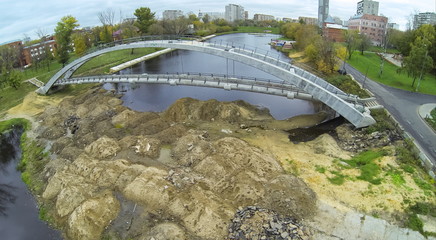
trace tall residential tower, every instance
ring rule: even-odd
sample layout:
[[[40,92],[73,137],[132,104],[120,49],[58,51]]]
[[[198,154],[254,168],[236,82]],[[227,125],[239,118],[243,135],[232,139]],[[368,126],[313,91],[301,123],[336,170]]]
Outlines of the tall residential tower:
[[[357,3],[357,11],[356,15],[361,15],[365,14],[378,16],[379,6],[379,2],[370,0],[362,0]]]
[[[239,5],[234,4],[230,4],[226,6],[225,7],[225,20],[227,20],[229,22],[233,22],[239,20],[244,20],[246,15],[243,7]]]
[[[329,12],[329,0],[319,0],[318,20],[318,24],[321,29],[322,27],[324,22],[328,16]]]

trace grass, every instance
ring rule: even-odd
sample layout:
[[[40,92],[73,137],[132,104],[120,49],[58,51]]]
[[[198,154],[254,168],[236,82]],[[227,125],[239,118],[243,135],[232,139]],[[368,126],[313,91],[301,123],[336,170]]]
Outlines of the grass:
[[[21,137],[21,141],[22,157],[20,162],[17,167],[18,170],[22,172],[22,180],[28,187],[33,192],[37,194],[42,194],[44,186],[42,179],[39,175],[43,172],[44,167],[48,160],[48,153],[40,146],[34,141],[26,137],[28,136],[24,133]]]
[[[435,108],[430,112],[430,116],[426,117],[425,119],[428,124],[436,131],[436,108]]]
[[[75,73],[74,76],[87,75],[95,75],[108,74],[111,67],[115,66],[120,64],[143,56],[157,51],[161,50],[161,48],[139,48],[134,50],[132,55],[132,50],[128,49],[111,52],[98,56],[92,59],[79,68]]]
[[[362,98],[366,98],[370,97],[368,93],[363,89],[354,81],[352,80],[350,76],[346,75],[342,75],[337,74],[330,76],[326,79],[326,80],[333,85],[337,87],[343,91],[350,94],[356,95]]]
[[[352,59],[346,61],[362,73],[366,73],[368,68],[368,78],[383,84],[397,88],[409,91],[415,91],[418,80],[416,80],[415,87],[411,86],[413,79],[408,76],[406,72],[400,73],[398,72],[400,68],[386,61],[385,60],[382,77],[379,77],[380,67],[381,60],[379,56],[374,53],[370,53],[366,52],[363,56],[357,52],[352,56]],[[430,74],[426,74],[423,78],[418,92],[426,94],[436,95],[436,76]]]
[[[371,115],[376,121],[376,123],[370,126],[366,129],[367,134],[370,134],[374,132],[393,131],[395,131],[395,123],[388,115],[385,109],[374,109],[372,110],[371,111]]]
[[[430,236],[435,236],[435,233],[424,232],[423,228],[424,224],[418,216],[418,214],[423,215],[428,215],[434,217],[436,217],[436,206],[433,204],[421,202],[418,202],[408,207],[409,216],[407,222],[407,226],[413,230],[418,231],[427,237]]]
[[[377,177],[381,171],[381,168],[374,162],[381,157],[386,155],[386,151],[374,151],[370,150],[361,153],[357,155],[350,160],[342,160],[352,167],[360,169],[361,174],[357,178],[357,179],[366,181],[371,183],[375,185],[381,184],[382,179]]]
[[[4,132],[5,131],[12,129],[15,126],[21,126],[26,130],[30,128],[28,120],[21,118],[15,118],[17,119],[12,119],[0,122],[0,134]]]

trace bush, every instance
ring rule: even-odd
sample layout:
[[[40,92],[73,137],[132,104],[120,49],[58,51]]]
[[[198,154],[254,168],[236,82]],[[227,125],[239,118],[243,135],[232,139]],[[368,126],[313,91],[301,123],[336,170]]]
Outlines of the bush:
[[[371,115],[376,121],[376,123],[368,127],[366,130],[368,134],[375,132],[392,131],[396,130],[395,129],[395,124],[393,120],[388,116],[386,110],[382,109],[375,109],[371,110]]]
[[[369,97],[369,94],[356,83],[356,82],[352,80],[350,76],[346,75],[342,75],[336,74],[327,79],[328,82],[337,87],[343,91],[350,94],[356,95],[362,98],[365,98]]]

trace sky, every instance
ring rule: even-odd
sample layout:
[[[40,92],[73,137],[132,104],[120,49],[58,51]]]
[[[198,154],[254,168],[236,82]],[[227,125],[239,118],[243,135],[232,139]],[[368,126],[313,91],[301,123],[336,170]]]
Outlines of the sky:
[[[185,13],[192,12],[198,15],[199,9],[203,12],[224,12],[225,6],[231,3],[243,6],[249,13],[249,18],[253,17],[255,13],[272,15],[278,17],[298,18],[299,16],[312,17],[317,17],[318,5],[318,0],[234,0],[230,1],[202,0],[80,0],[0,0],[0,44],[9,41],[23,39],[26,35],[33,39],[38,38],[36,33],[38,29],[48,34],[52,34],[57,23],[63,16],[70,15],[74,16],[82,27],[101,25],[97,16],[99,12],[111,9],[116,13],[115,19],[118,23],[120,18],[133,17],[133,12],[140,7],[149,7],[161,19],[163,10],[181,10]],[[399,23],[401,31],[406,29],[407,19],[413,12],[436,12],[436,0],[379,0],[379,13],[389,18],[389,22]],[[330,0],[329,15],[339,17],[343,20],[347,20],[355,14],[358,0]]]

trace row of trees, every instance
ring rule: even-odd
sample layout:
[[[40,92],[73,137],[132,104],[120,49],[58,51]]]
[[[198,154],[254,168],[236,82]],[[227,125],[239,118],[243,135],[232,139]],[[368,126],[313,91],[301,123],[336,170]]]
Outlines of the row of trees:
[[[338,58],[345,61],[352,58],[353,53],[358,49],[362,55],[371,45],[371,40],[364,34],[351,30],[344,31],[344,44],[335,44],[325,39],[319,34],[320,30],[317,26],[309,25],[302,23],[285,23],[280,26],[280,30],[283,35],[288,38],[296,41],[295,47],[299,50],[305,52],[307,59],[321,71],[325,73],[331,73],[339,68]],[[425,73],[431,70],[436,74],[436,25],[423,25],[418,29],[404,32],[392,29],[388,30],[386,37],[386,47],[395,48],[404,56],[403,67],[399,70],[405,71],[413,78],[412,87],[414,87],[416,80],[422,78]]]
[[[415,87],[416,79],[421,79],[426,72],[432,71],[433,74],[436,74],[436,25],[422,25],[421,27],[415,30],[410,30],[403,32],[396,30],[391,30],[389,34],[389,40],[390,46],[396,49],[404,56],[403,67],[407,74],[413,78],[412,87]],[[416,86],[418,90],[420,86]]]

